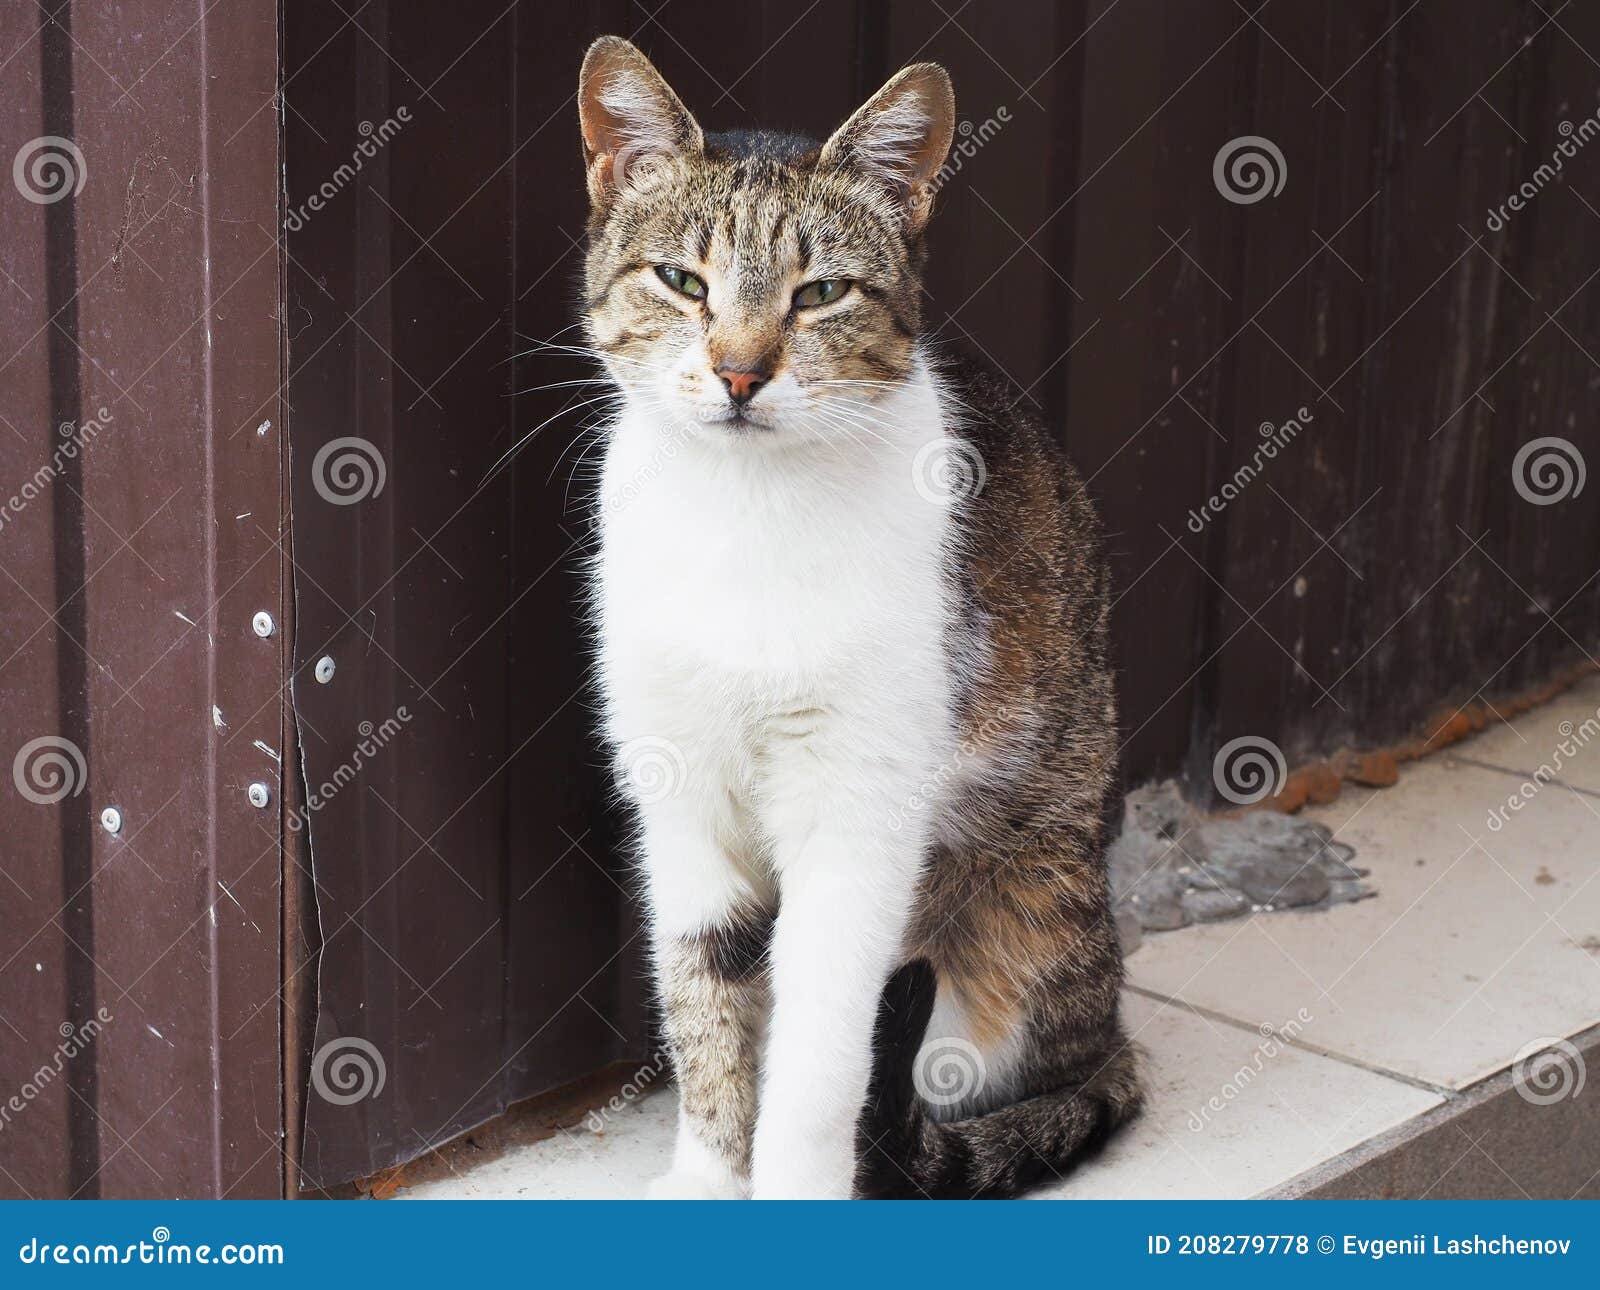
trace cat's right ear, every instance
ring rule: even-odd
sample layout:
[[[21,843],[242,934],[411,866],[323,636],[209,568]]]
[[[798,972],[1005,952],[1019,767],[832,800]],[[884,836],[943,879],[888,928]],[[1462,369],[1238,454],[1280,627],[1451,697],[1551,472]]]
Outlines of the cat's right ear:
[[[700,127],[648,58],[626,39],[607,35],[596,40],[588,50],[581,69],[578,102],[588,188],[592,203],[598,211],[608,208],[623,185],[648,171],[651,159],[703,150],[704,142]]]

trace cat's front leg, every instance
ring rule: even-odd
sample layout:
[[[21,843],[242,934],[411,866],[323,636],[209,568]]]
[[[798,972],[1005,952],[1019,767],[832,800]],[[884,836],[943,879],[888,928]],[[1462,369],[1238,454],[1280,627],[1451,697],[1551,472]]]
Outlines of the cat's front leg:
[[[873,1029],[882,988],[899,961],[921,867],[923,844],[916,830],[891,828],[880,797],[843,790],[819,800],[807,830],[780,848],[781,907],[772,947],[773,1014],[763,1069],[760,1111],[754,1144],[752,1188],[756,1198],[849,1198],[856,1166],[856,1132],[871,1072]]]
[[[656,976],[680,1100],[679,1124],[672,1169],[650,1186],[654,1198],[740,1198],[747,1193],[756,1104],[760,1037],[767,1008],[766,950],[771,927],[770,905],[694,802],[676,799],[641,807]]]

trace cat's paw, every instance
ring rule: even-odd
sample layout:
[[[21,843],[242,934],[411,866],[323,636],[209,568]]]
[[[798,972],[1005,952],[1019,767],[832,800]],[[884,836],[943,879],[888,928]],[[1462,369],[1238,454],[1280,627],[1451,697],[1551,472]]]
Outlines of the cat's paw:
[[[736,1184],[707,1177],[697,1172],[680,1168],[675,1168],[648,1184],[647,1195],[650,1200],[734,1200],[743,1198],[743,1192]]]

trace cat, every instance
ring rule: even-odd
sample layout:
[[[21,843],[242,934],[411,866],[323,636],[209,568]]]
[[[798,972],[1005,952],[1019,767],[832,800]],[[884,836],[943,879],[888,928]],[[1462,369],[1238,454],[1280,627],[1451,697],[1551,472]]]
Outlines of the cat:
[[[1005,1197],[1062,1174],[1139,1108],[1137,1063],[1117,1015],[1122,968],[1104,868],[1104,819],[1118,756],[1107,584],[1097,521],[1079,480],[1047,434],[987,371],[936,357],[920,335],[924,235],[956,120],[949,75],[929,62],[902,69],[823,144],[777,133],[705,134],[656,69],[630,42],[606,36],[587,51],[578,98],[590,207],[584,281],[587,340],[621,395],[598,483],[594,610],[604,727],[635,810],[653,964],[681,1101],[673,1161],[653,1197]]]

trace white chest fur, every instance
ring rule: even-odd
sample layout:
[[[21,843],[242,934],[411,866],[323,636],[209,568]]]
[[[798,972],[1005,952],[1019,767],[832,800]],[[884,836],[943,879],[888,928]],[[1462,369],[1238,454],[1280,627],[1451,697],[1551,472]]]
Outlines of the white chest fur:
[[[647,736],[670,741],[696,758],[733,768],[767,736],[802,734],[831,722],[845,722],[875,747],[897,738],[906,757],[924,763],[948,742],[951,704],[948,646],[951,513],[922,480],[929,449],[943,438],[936,390],[925,377],[889,399],[874,428],[828,442],[788,446],[731,439],[710,427],[687,434],[625,412],[608,445],[601,490],[602,554],[598,570],[604,683],[609,732],[619,743]]]

